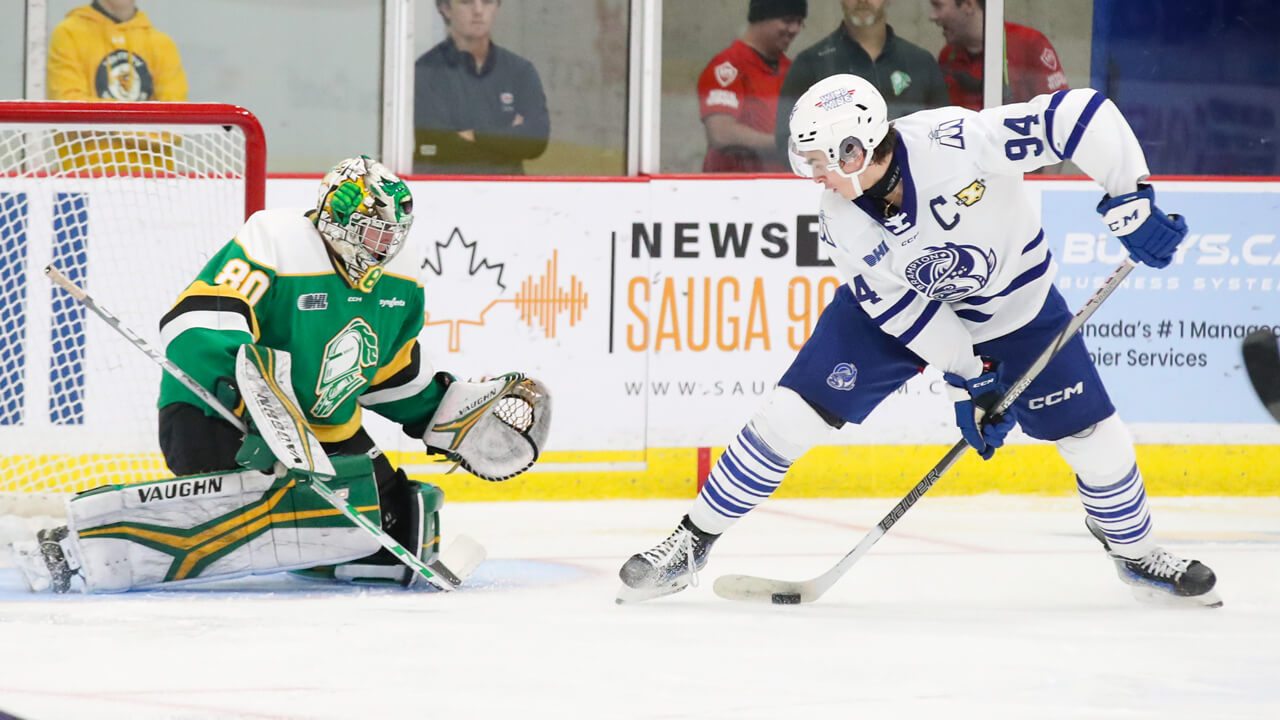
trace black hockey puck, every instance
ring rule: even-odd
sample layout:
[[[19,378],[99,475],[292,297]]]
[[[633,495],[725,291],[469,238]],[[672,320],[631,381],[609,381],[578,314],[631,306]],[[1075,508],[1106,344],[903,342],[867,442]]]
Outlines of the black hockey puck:
[[[801,595],[798,593],[774,593],[771,597],[772,604],[800,604],[801,600]]]

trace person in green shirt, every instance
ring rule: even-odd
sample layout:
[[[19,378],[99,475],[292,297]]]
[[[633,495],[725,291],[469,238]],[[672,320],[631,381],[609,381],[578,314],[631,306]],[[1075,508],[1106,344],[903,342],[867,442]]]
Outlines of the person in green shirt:
[[[776,110],[775,137],[779,160],[786,163],[789,120],[797,98],[819,80],[838,74],[853,74],[868,80],[885,99],[891,120],[923,109],[944,107],[950,104],[945,78],[933,54],[899,37],[886,21],[886,8],[891,0],[840,0],[843,8],[843,21],[834,31],[796,56],[782,84]]]

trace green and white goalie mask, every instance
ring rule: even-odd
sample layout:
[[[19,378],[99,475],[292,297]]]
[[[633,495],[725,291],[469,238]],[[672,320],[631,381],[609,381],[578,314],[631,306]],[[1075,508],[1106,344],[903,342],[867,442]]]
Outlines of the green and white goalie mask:
[[[365,155],[345,160],[328,172],[322,181],[318,197],[316,226],[329,246],[340,260],[350,285],[365,292],[371,290],[381,275],[382,269],[402,248],[412,224],[413,201],[407,185],[380,163]]]

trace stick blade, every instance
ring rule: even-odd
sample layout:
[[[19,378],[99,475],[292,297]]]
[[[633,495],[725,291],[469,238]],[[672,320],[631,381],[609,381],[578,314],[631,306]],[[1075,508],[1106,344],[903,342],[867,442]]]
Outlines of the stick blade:
[[[810,603],[818,599],[820,593],[812,581],[797,582],[762,578],[748,575],[732,574],[719,577],[713,584],[713,591],[722,598],[733,601],[783,605]]]
[[[1273,418],[1280,423],[1280,348],[1276,337],[1270,329],[1260,329],[1249,334],[1243,341],[1242,352],[1247,373],[1257,395]]]
[[[458,535],[449,546],[442,551],[439,558],[439,562],[448,568],[460,583],[470,577],[487,556],[487,551],[478,542],[466,535]]]

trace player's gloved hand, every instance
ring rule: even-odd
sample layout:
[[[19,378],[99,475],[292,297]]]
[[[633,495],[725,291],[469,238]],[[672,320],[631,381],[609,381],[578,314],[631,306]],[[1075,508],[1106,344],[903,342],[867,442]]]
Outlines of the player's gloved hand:
[[[994,362],[984,361],[984,372],[976,378],[966,379],[954,373],[944,373],[944,378],[950,386],[948,393],[955,405],[956,422],[965,440],[986,460],[992,457],[996,449],[1002,446],[1005,438],[1017,423],[1012,407],[1003,415],[992,416],[986,415],[979,421],[977,415],[979,409],[986,413],[998,403],[1006,388],[998,381]]]
[[[449,372],[437,371],[433,376],[430,388],[435,390],[435,405],[432,409],[433,415],[449,386],[458,379]],[[423,439],[431,425],[432,417],[428,417],[419,421],[406,424],[402,427],[404,434],[417,439]],[[440,448],[435,448],[428,445],[426,449],[428,455],[440,454],[445,456],[450,460],[456,462],[458,459],[456,454]]]
[[[358,209],[363,196],[360,186],[356,182],[348,181],[339,186],[330,196],[329,204],[334,221],[341,226],[346,226],[352,215]]]
[[[264,439],[257,432],[251,431],[245,437],[235,457],[237,464],[245,469],[254,470],[265,473],[272,473],[276,462],[276,458]]]
[[[1154,189],[1148,184],[1139,184],[1137,191],[1114,197],[1105,194],[1096,209],[1109,229],[1122,243],[1135,260],[1156,268],[1166,267],[1172,261],[1176,248],[1187,233],[1187,226],[1181,215],[1167,215],[1154,205]]]
[[[248,430],[235,457],[235,461],[240,467],[261,472],[271,472],[276,460],[275,456],[254,426],[252,418],[246,413],[240,416],[246,421]],[[242,409],[240,393],[234,381],[227,377],[219,377],[215,383],[214,394],[217,400],[225,407],[235,412]]]

